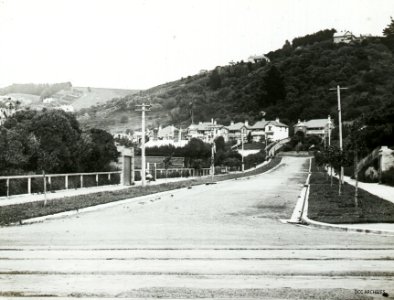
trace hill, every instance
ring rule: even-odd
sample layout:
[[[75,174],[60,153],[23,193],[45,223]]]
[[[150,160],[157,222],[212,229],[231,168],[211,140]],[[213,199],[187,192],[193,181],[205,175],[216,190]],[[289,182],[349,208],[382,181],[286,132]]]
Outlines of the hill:
[[[114,89],[108,88],[74,87],[69,83],[45,84],[16,84],[0,89],[0,94],[6,97],[10,97],[16,100],[19,100],[21,107],[28,107],[33,109],[37,109],[57,107],[64,105],[71,105],[76,110],[87,108],[94,105],[101,105],[112,99],[124,97],[138,91],[132,90]]]
[[[127,128],[139,128],[140,117],[135,112],[135,104],[143,101],[152,103],[152,109],[148,115],[148,125],[166,124],[170,123],[180,126],[188,126],[191,122],[191,112],[193,112],[194,122],[205,121],[215,118],[221,123],[229,124],[231,120],[238,121],[248,120],[253,122],[261,118],[264,113],[266,118],[279,117],[290,125],[300,119],[325,118],[330,114],[336,120],[337,112],[337,97],[335,91],[329,91],[337,85],[345,86],[349,89],[342,92],[342,111],[344,120],[351,120],[382,107],[393,107],[393,94],[394,70],[393,49],[387,43],[387,37],[370,37],[359,39],[349,44],[343,43],[338,44],[333,42],[334,30],[323,30],[316,33],[294,39],[291,43],[287,41],[282,48],[265,54],[271,62],[265,60],[255,63],[241,61],[230,65],[217,67],[213,70],[171,82],[91,108],[84,111],[85,125],[100,127],[112,130]]]

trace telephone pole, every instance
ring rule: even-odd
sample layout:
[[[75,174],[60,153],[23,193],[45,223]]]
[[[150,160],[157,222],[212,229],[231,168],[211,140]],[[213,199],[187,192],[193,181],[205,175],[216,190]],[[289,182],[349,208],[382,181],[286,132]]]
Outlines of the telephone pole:
[[[140,107],[135,111],[141,111],[142,113],[142,127],[141,132],[142,130],[141,145],[141,183],[144,188],[146,184],[146,173],[145,169],[146,167],[145,148],[145,112],[150,111],[150,106],[152,105],[144,103],[140,105],[136,105],[136,107]]]
[[[345,87],[343,87],[341,88],[338,84],[336,88],[332,88],[329,90],[335,90],[337,91],[338,107],[338,114],[339,132],[339,145],[341,153],[342,153],[343,149],[342,129],[342,125],[341,106],[340,91],[342,90],[346,90],[349,88]],[[340,184],[343,184],[344,173],[344,169],[342,165],[341,167],[340,174]],[[341,191],[338,192],[341,193]]]

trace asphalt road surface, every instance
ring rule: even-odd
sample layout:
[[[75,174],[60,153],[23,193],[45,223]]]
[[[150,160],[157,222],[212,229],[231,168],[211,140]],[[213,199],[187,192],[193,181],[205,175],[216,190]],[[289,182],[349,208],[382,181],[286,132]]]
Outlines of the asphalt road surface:
[[[295,206],[300,191],[306,179],[310,159],[286,157],[275,170],[262,175],[205,186],[200,186],[132,200],[128,203],[96,211],[30,225],[0,228],[0,295],[6,298],[34,296],[49,297],[70,297],[193,298],[284,299],[394,299],[394,237],[331,231],[281,223],[281,219],[289,219]],[[381,290],[385,291],[388,295],[383,296]]]

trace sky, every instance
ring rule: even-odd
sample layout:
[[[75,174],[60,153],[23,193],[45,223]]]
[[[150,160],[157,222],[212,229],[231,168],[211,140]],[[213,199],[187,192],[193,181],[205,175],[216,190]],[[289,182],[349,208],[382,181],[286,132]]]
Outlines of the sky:
[[[236,61],[246,60],[250,55],[263,54],[282,47],[285,41],[324,29],[349,30],[357,35],[362,34],[382,35],[382,31],[390,22],[390,16],[394,16],[394,0],[388,0],[33,0],[0,0],[0,88],[13,83],[50,83],[70,81],[75,86],[82,86],[133,89],[144,89],[192,75],[203,69],[209,70]]]

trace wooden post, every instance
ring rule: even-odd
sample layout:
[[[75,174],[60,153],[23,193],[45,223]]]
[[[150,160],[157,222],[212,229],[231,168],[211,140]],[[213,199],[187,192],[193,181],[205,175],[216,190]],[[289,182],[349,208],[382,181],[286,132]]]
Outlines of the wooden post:
[[[98,186],[99,185],[98,174],[96,174],[96,186]]]
[[[153,180],[156,181],[157,177],[157,163],[154,163],[153,168]]]
[[[68,189],[68,175],[65,175],[65,189]]]
[[[28,177],[28,185],[27,190],[28,188],[28,194],[31,194],[31,177]]]
[[[10,180],[8,177],[6,181],[7,191],[7,199],[9,196],[9,190]]]
[[[47,197],[46,193],[47,191],[46,180],[45,171],[43,171],[43,180],[44,196],[44,206],[46,206],[47,202]]]
[[[82,189],[83,186],[83,175],[80,175],[80,183]]]

